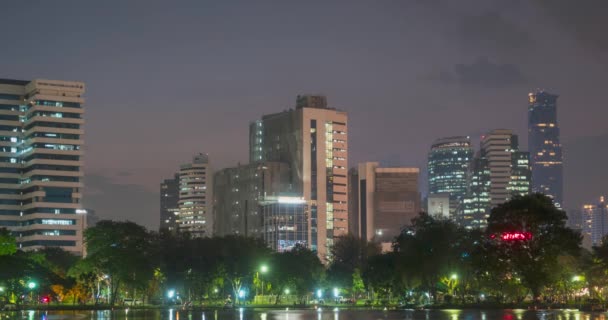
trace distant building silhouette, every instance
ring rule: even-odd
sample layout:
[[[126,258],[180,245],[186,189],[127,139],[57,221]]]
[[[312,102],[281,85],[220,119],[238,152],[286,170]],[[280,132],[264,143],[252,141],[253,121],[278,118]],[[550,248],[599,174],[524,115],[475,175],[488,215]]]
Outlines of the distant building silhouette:
[[[176,173],[173,178],[164,180],[160,185],[160,225],[159,229],[173,232],[177,230],[176,220],[179,213],[179,174]]]

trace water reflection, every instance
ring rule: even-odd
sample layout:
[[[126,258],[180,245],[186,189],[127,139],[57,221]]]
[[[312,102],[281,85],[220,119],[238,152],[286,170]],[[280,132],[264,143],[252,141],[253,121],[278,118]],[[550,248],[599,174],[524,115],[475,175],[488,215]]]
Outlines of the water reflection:
[[[322,308],[307,310],[295,310],[287,308],[280,310],[256,310],[239,308],[235,310],[186,311],[173,309],[165,310],[140,310],[130,309],[126,310],[72,311],[38,311],[0,312],[0,319],[55,320],[59,319],[68,320],[76,319],[83,320],[177,320],[222,320],[608,320],[605,313],[587,313],[574,310],[561,310],[531,311],[519,309],[511,310],[404,310],[400,311],[382,310],[352,310],[333,308]]]

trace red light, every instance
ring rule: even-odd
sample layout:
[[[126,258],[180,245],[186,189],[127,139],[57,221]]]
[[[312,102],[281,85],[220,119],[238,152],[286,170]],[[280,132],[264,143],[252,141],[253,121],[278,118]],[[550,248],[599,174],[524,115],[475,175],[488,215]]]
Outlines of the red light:
[[[529,232],[503,232],[501,235],[501,239],[504,241],[524,241],[532,239],[532,234]]]
[[[48,297],[44,297],[43,299],[43,303],[48,303],[50,299]]]

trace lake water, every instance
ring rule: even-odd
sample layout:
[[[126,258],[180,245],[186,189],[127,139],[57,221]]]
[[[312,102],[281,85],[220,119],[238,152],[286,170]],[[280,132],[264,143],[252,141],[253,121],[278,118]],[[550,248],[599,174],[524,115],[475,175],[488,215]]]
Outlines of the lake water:
[[[417,311],[409,310],[398,311],[366,310],[344,310],[325,308],[321,310],[228,310],[199,312],[170,310],[88,311],[40,311],[0,312],[0,319],[47,320],[68,320],[77,319],[86,320],[90,319],[103,320],[238,320],[461,320],[531,320],[535,319],[544,320],[608,320],[607,313],[592,313],[567,310],[536,311],[518,310],[421,310]]]

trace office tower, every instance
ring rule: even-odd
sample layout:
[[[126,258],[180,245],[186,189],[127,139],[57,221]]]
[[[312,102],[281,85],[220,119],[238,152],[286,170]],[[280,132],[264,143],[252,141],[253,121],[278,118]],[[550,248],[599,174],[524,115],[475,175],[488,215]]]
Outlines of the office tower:
[[[450,193],[437,193],[435,194],[429,194],[427,198],[427,205],[426,212],[430,215],[436,218],[443,219],[455,218],[453,214],[450,213],[451,208]]]
[[[473,149],[469,137],[460,136],[455,137],[441,138],[434,142],[428,155],[428,177],[429,195],[442,194],[448,194],[450,198],[450,214],[453,218],[458,206],[466,195],[467,191],[467,171],[473,156]]]
[[[84,83],[53,80],[38,80],[27,81],[0,79],[0,191],[0,227],[8,228],[16,237],[19,247],[24,250],[34,250],[46,247],[58,247],[78,255],[83,255],[84,210],[82,206],[83,172],[83,105]]]
[[[179,213],[176,222],[179,232],[188,232],[194,237],[209,237],[213,235],[212,190],[212,178],[208,155],[200,153],[194,156],[192,162],[182,165],[179,172],[179,198],[178,202],[179,208]]]
[[[262,237],[262,216],[259,211],[259,202],[266,197],[277,196],[281,193],[286,193],[290,191],[289,168],[286,163],[274,162],[255,162],[249,164],[223,169],[215,173],[213,181],[214,207],[214,223],[215,235],[219,236],[234,235],[241,235],[253,237]]]
[[[598,204],[589,204],[583,205],[582,209],[583,231],[583,236],[590,238],[592,246],[601,245],[603,239],[608,233],[608,205],[605,201],[604,197],[602,195]]]
[[[307,247],[309,243],[308,239],[309,233],[308,222],[309,224],[307,201],[300,197],[278,196],[270,196],[260,200],[261,217],[263,228],[263,239],[268,246],[275,251],[281,252],[288,251],[299,245]]]
[[[176,173],[173,178],[164,180],[160,185],[160,230],[172,231],[176,231],[177,227],[176,222],[177,216],[179,213],[179,174]]]
[[[510,130],[502,129],[497,129],[483,136],[481,142],[481,149],[476,155],[471,164],[468,174],[468,190],[467,197],[463,200],[462,211],[458,218],[459,223],[469,228],[484,228],[487,224],[487,220],[491,209],[517,195],[525,195],[530,193],[530,178],[529,153],[518,150],[518,138]]]
[[[417,216],[420,210],[420,194],[418,188],[419,169],[402,167],[386,168],[380,167],[377,162],[359,163],[356,176],[351,170],[353,179],[352,183],[359,186],[350,190],[357,191],[348,196],[353,198],[352,202],[354,206],[350,208],[351,212],[351,217],[357,220],[358,230],[355,230],[354,234],[369,241],[383,243],[392,242],[395,237],[399,235],[403,227],[411,224],[411,220]]]
[[[550,196],[558,208],[563,206],[562,158],[562,147],[560,141],[560,131],[557,122],[557,100],[558,96],[542,91],[538,91],[535,93],[529,93],[528,124],[528,148],[531,155],[532,177],[532,190]]]
[[[348,206],[347,187],[347,151],[348,147],[347,128],[347,113],[328,107],[326,98],[322,96],[307,96],[297,96],[296,108],[273,114],[262,116],[261,124],[262,161],[285,162],[290,168],[290,177],[293,193],[307,201],[309,216],[308,230],[309,248],[316,250],[322,261],[329,261],[330,248],[335,238],[347,233],[348,224],[347,219]]]

